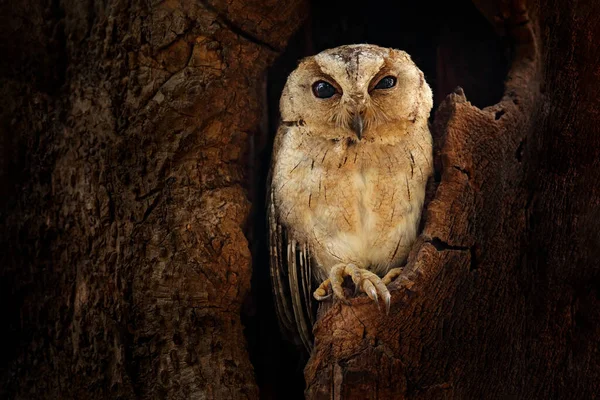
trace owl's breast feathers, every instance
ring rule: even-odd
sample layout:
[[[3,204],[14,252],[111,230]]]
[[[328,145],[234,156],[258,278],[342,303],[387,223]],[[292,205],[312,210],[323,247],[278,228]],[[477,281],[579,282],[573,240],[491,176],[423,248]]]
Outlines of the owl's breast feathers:
[[[304,133],[296,127],[282,127],[277,158],[273,167],[272,190],[280,221],[287,227],[298,242],[308,244],[312,249],[314,260],[322,267],[315,272],[324,277],[330,268],[337,263],[352,263],[380,274],[404,261],[416,236],[425,192],[425,184],[432,171],[432,153],[431,136],[426,126],[413,129],[412,133],[393,144],[363,141],[355,143],[319,139]]]

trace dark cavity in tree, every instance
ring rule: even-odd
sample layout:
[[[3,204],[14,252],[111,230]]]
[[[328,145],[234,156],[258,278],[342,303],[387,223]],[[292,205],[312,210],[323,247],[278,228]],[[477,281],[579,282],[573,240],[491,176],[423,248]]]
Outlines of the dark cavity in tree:
[[[279,119],[279,99],[287,77],[295,68],[300,59],[343,44],[367,43],[396,48],[406,51],[423,72],[434,93],[434,111],[439,103],[458,86],[462,87],[470,102],[481,108],[497,103],[501,98],[510,61],[505,44],[494,31],[491,25],[469,0],[436,4],[435,8],[426,2],[410,3],[375,1],[368,6],[337,0],[327,2],[312,1],[309,19],[289,42],[285,50],[268,71],[266,90],[265,130],[256,142],[255,165],[255,180],[257,189],[253,201],[253,262],[252,295],[242,320],[245,324],[251,360],[254,366],[258,385],[262,398],[302,398],[304,384],[303,367],[309,356],[280,336],[275,314],[269,278],[266,223],[264,196],[273,140]]]

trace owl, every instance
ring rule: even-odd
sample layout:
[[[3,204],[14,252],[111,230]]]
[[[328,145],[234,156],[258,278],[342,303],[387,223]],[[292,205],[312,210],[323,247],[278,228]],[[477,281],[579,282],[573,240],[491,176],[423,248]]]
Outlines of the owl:
[[[426,184],[433,171],[432,140],[428,124],[432,103],[432,93],[421,71],[405,51],[364,44],[356,44],[333,48],[302,60],[288,78],[280,99],[280,125],[275,136],[267,196],[271,280],[280,324],[287,333],[300,338],[309,351],[312,347],[312,327],[315,318],[314,303],[331,297],[347,300],[342,285],[346,277],[350,278],[357,294],[363,292],[380,308],[380,300],[389,313],[391,295],[386,286],[398,276],[416,237],[425,195]]]

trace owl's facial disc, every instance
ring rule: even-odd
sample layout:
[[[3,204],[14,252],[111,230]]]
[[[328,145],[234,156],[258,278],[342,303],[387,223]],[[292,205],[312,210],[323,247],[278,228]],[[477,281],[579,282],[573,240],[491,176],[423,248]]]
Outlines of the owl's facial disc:
[[[362,142],[369,143],[395,143],[403,137],[399,132],[406,131],[405,127],[416,123],[421,125],[426,124],[432,104],[430,87],[426,84],[422,73],[404,51],[361,44],[342,46],[324,51],[314,56],[304,59],[299,66],[289,77],[280,101],[281,120],[291,123],[301,120],[304,131],[316,137],[337,142],[346,140],[350,143]]]

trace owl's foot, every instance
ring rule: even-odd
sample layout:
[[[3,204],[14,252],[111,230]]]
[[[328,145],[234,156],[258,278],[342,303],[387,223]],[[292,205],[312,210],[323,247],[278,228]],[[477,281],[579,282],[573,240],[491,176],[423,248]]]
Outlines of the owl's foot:
[[[331,297],[331,293],[327,294],[330,287],[334,295],[347,303],[342,284],[346,276],[350,276],[357,288],[360,284],[361,280],[361,271],[355,264],[337,264],[332,267],[329,273],[329,278],[322,282],[320,286],[317,288],[313,294],[314,298],[320,301]]]
[[[324,300],[332,296],[328,293],[330,287],[334,295],[343,301],[347,302],[342,286],[345,277],[350,276],[355,285],[356,292],[361,291],[365,293],[376,303],[379,309],[379,296],[383,299],[387,315],[389,313],[391,298],[387,285],[400,274],[402,268],[395,268],[389,271],[383,279],[367,269],[359,269],[355,264],[337,264],[330,270],[329,279],[325,280],[315,291],[313,295],[319,301]]]
[[[382,282],[387,286],[399,276],[403,270],[403,268],[394,268],[390,270],[389,270],[386,275],[382,278]]]

